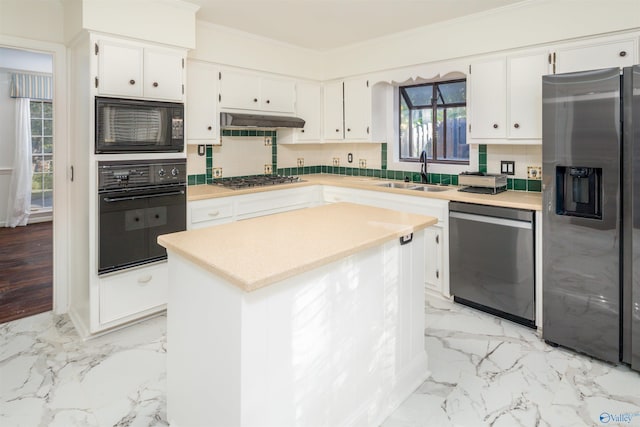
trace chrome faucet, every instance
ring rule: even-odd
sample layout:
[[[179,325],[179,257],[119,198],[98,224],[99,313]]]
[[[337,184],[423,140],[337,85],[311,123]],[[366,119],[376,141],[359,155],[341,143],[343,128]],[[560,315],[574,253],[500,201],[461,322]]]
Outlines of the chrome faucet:
[[[427,168],[427,154],[426,150],[423,150],[420,155],[421,169],[421,173],[422,183],[429,183]]]

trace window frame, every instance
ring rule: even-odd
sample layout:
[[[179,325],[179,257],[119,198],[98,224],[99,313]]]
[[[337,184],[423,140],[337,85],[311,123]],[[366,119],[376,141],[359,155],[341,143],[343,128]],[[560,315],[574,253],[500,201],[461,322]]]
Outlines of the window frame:
[[[41,174],[40,184],[42,188],[34,190],[33,185],[33,176],[31,192],[32,190],[31,212],[49,212],[53,210],[53,180],[54,176],[53,167],[53,155],[54,151],[53,128],[53,104],[52,100],[42,99],[30,99],[30,108],[35,103],[40,104],[40,109],[41,113],[39,117],[30,116],[30,124],[32,131],[31,139],[32,149],[31,156],[32,174]],[[36,170],[32,166],[41,160],[44,160],[45,156],[50,157],[51,167],[49,171],[41,170]],[[33,151],[34,138],[41,138],[41,143],[40,145],[41,149],[38,153]],[[41,130],[40,134],[36,135],[33,134],[33,128],[34,122],[40,122],[39,126]],[[45,138],[51,138],[51,152],[45,152]],[[45,104],[49,104],[51,109],[51,117],[45,117],[44,110]],[[45,205],[47,199],[45,195],[49,190],[51,193],[51,206]],[[50,121],[50,133],[45,133],[45,121]],[[38,194],[38,203],[34,203],[33,194]],[[48,180],[51,184],[51,188],[45,188],[45,184]],[[45,174],[51,175],[49,180],[45,179]]]
[[[402,123],[402,109],[401,105],[403,99],[409,109],[409,119],[411,123],[411,113],[416,110],[427,109],[431,110],[432,123],[436,123],[437,116],[439,108],[443,110],[445,124],[446,122],[446,112],[448,108],[464,107],[466,116],[467,103],[466,98],[464,103],[437,104],[438,87],[441,85],[454,83],[467,82],[466,78],[457,79],[429,82],[411,85],[398,86],[398,123]],[[422,86],[432,86],[431,104],[414,106],[406,93],[405,88],[421,87]],[[470,165],[469,159],[465,160],[449,160],[437,157],[438,138],[437,133],[434,131],[431,156],[426,162],[431,163],[453,165]],[[419,158],[409,157],[402,157],[402,142],[400,125],[398,125],[398,158],[400,162],[420,162]],[[443,151],[446,152],[447,133],[447,126],[443,126]],[[409,126],[409,142],[413,137],[413,127]]]

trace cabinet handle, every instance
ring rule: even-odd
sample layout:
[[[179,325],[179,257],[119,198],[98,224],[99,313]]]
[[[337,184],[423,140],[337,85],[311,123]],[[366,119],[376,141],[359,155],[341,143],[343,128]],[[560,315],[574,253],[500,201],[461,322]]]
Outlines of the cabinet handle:
[[[130,85],[134,85],[135,84],[135,80],[133,79],[132,78],[129,82]]]
[[[208,126],[207,129],[207,130],[211,131],[212,130],[212,126]]]
[[[303,129],[301,129],[301,133],[304,133],[306,131]]]
[[[497,129],[498,128],[498,124],[494,123],[493,126],[494,129]]]
[[[146,284],[150,282],[152,278],[152,275],[146,275],[148,276],[139,277],[137,280],[138,283],[141,284]]]
[[[339,132],[341,130],[337,129],[336,128],[336,132]]]
[[[351,130],[352,129],[348,128],[347,131],[350,132]]]
[[[215,210],[217,211],[212,211],[208,213],[208,216],[213,217],[215,217],[219,215],[219,211]]]
[[[436,278],[439,279],[439,270],[436,270],[435,273]]]
[[[515,123],[514,126],[514,128],[518,129],[520,126],[518,123]]]
[[[625,52],[627,51],[621,51],[620,53],[619,51],[619,56],[621,57],[625,57],[627,53]]]
[[[253,102],[258,102],[258,100],[259,99],[255,98],[254,97]]]
[[[270,100],[266,100],[266,103],[269,104],[270,102]]]
[[[439,235],[436,235],[435,240],[436,244],[439,244]]]
[[[158,87],[159,86],[158,82],[153,82],[152,86],[154,87]]]
[[[370,132],[370,128],[371,127],[367,126],[367,130],[366,131],[368,135]]]

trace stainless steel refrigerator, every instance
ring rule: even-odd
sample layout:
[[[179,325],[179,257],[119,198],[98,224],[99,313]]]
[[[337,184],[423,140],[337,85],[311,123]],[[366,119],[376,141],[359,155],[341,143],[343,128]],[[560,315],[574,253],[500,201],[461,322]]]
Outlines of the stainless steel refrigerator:
[[[633,369],[640,370],[640,65],[622,69],[617,68],[547,76],[543,77],[543,285],[543,337],[547,342],[570,348],[610,362],[630,364]]]

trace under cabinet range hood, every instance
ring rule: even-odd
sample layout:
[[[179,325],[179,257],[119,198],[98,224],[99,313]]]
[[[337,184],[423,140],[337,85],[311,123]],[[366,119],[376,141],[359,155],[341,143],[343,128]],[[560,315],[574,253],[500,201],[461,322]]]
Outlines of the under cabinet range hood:
[[[245,128],[249,127],[256,128],[303,128],[305,124],[304,120],[296,117],[284,116],[277,116],[254,114],[247,114],[222,112],[220,115],[220,124],[221,128]]]

